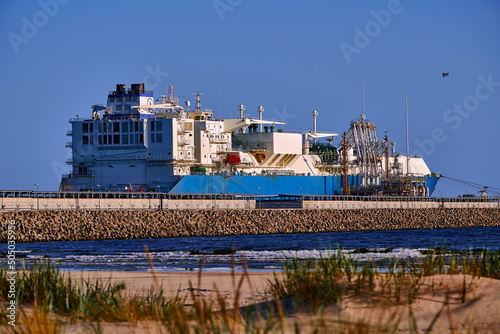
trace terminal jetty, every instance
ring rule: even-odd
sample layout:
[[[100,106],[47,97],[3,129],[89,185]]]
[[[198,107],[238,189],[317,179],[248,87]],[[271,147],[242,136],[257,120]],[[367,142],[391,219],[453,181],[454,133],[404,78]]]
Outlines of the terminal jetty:
[[[121,239],[241,235],[305,233],[384,230],[425,229],[487,227],[500,226],[500,210],[496,208],[412,208],[320,209],[205,209],[161,210],[157,209],[113,210],[0,210],[1,242],[6,242],[8,223],[12,220],[16,221],[16,242],[34,242]]]

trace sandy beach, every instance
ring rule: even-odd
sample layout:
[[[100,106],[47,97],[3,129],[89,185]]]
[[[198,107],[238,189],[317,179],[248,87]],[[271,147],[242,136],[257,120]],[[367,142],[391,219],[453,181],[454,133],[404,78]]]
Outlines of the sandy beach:
[[[382,295],[372,296],[355,296],[351,293],[345,296],[341,304],[328,307],[323,311],[323,321],[330,327],[336,328],[340,318],[345,323],[356,323],[361,321],[373,323],[389,323],[392,319],[401,317],[399,331],[407,332],[414,323],[419,330],[424,332],[434,321],[433,332],[438,333],[500,332],[500,280],[459,275],[437,275],[429,277],[424,277],[415,302],[411,306],[394,304]],[[167,295],[173,297],[186,297],[185,305],[190,306],[193,294],[197,297],[216,298],[216,289],[226,298],[227,306],[234,307],[237,287],[243,277],[240,289],[241,296],[238,306],[245,306],[273,300],[273,295],[268,292],[269,282],[274,280],[274,272],[249,272],[248,276],[238,272],[234,276],[229,272],[203,272],[200,280],[199,272],[156,272],[156,281],[151,272],[119,272],[115,271],[83,272],[69,272],[72,278],[100,278],[114,282],[125,282],[128,294],[141,293],[152,286],[163,286]],[[284,316],[289,324],[287,332],[291,331],[295,322],[299,322],[305,333],[309,327],[312,331],[317,314],[311,314],[310,311],[293,309],[289,305],[284,307]],[[128,331],[136,333],[166,332],[161,326],[147,322],[141,322],[133,326],[124,324],[105,324],[105,332],[122,334]],[[68,330],[81,330],[85,332],[85,327],[76,328],[71,325]],[[462,298],[464,285],[466,289],[466,297]],[[277,272],[277,277],[282,279],[283,273]],[[190,292],[190,282],[194,290]],[[284,304],[291,304],[284,300]]]
[[[199,271],[179,272],[155,272],[154,276],[151,272],[125,271],[70,271],[71,277],[77,279],[81,278],[85,279],[89,279],[101,278],[105,280],[109,280],[114,283],[123,282],[126,284],[126,289],[127,293],[133,294],[137,293],[141,294],[152,287],[162,287],[167,296],[173,298],[177,296],[181,298],[187,297],[186,303],[190,303],[192,298],[192,292],[198,297],[204,297],[216,300],[217,295],[217,291],[226,298],[229,306],[234,306],[235,295],[241,280],[240,293],[240,301],[239,306],[244,306],[265,301],[273,298],[267,291],[269,286],[269,282],[274,280],[275,273],[268,271],[251,271],[247,277],[243,272],[237,272],[232,275],[231,272],[213,272],[207,271],[203,272],[200,279]],[[282,272],[276,272],[277,277],[281,278],[283,274]],[[194,291],[190,291],[191,287]]]

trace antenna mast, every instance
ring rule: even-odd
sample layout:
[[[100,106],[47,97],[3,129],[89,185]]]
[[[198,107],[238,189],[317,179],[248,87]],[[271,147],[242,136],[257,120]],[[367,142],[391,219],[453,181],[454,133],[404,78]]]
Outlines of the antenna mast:
[[[202,112],[201,103],[201,98],[200,100],[201,95],[205,94],[203,93],[201,93],[197,92],[198,93],[193,93],[191,94],[196,96],[196,107],[195,112]]]
[[[362,114],[361,119],[363,120],[365,119],[365,115],[364,98],[364,80],[362,80]]]
[[[408,124],[408,115],[407,96],[407,85],[405,81],[405,103],[406,123],[406,145],[407,165],[407,170],[406,172],[408,177],[410,169],[409,166],[410,161],[409,150],[409,143]]]
[[[349,194],[348,173],[348,144],[346,140],[347,134],[344,132],[342,136],[342,143],[341,141],[342,149],[342,175],[343,195],[347,195]]]

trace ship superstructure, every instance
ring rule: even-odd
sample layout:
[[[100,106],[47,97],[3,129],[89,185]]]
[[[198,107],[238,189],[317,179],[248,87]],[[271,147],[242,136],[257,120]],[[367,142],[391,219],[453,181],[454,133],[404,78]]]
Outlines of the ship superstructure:
[[[66,145],[72,149],[72,157],[68,162],[72,168],[71,174],[62,176],[60,190],[131,191],[156,191],[178,193],[241,193],[261,195],[300,194],[332,195],[349,193],[368,195],[390,194],[397,195],[430,196],[439,177],[432,175],[422,158],[405,156],[395,152],[394,145],[386,136],[379,140],[375,123],[368,121],[363,113],[360,118],[352,121],[349,131],[341,136],[333,132],[322,133],[316,130],[317,111],[312,111],[313,127],[312,131],[292,132],[284,130],[284,123],[263,119],[264,107],[257,107],[258,118],[244,116],[245,106],[239,105],[234,119],[214,119],[213,110],[201,107],[201,93],[195,93],[195,107],[190,110],[190,101],[180,105],[170,85],[167,94],[154,99],[153,93],[145,90],[144,84],[134,84],[128,89],[120,83],[108,96],[107,105],[92,105],[92,117],[87,119],[71,119],[72,130],[67,133],[73,140]],[[333,146],[337,137],[339,144]]]

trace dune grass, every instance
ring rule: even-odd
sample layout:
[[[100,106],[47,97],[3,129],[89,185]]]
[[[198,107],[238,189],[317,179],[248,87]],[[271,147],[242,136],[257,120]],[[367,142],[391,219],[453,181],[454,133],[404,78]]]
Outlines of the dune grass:
[[[475,250],[465,253],[455,254],[448,257],[443,250],[429,249],[423,259],[402,262],[392,259],[382,267],[378,266],[372,261],[360,262],[346,254],[340,249],[327,257],[302,261],[294,259],[284,265],[285,278],[281,281],[276,278],[272,286],[280,298],[292,296],[315,306],[330,304],[334,304],[345,295],[351,291],[357,296],[362,292],[373,291],[375,287],[375,279],[382,280],[380,284],[386,285],[392,280],[395,291],[390,293],[399,301],[402,286],[407,290],[407,296],[412,301],[417,293],[423,277],[439,274],[458,274],[500,279],[500,251],[488,251],[487,249]]]
[[[391,260],[382,268],[371,261],[360,263],[340,250],[331,255],[314,260],[300,261],[292,259],[284,265],[284,277],[269,283],[269,290],[274,298],[272,302],[255,307],[240,308],[240,290],[245,279],[251,284],[245,264],[245,274],[235,282],[234,257],[232,270],[235,299],[232,304],[218,291],[215,299],[208,299],[197,296],[191,283],[191,304],[186,306],[186,297],[168,298],[161,286],[154,286],[143,293],[127,294],[125,283],[99,279],[72,279],[49,261],[36,263],[31,269],[19,270],[16,279],[16,300],[22,310],[18,320],[19,326],[13,327],[8,326],[5,308],[0,312],[2,331],[40,333],[60,333],[68,324],[90,324],[93,332],[102,332],[102,324],[126,322],[133,326],[139,322],[150,321],[157,322],[166,333],[234,333],[307,332],[311,331],[349,333],[394,332],[399,328],[403,319],[409,319],[409,328],[417,332],[417,325],[411,308],[423,288],[423,278],[438,274],[459,274],[500,279],[500,251],[472,250],[468,253],[445,256],[443,251],[429,249],[424,259],[405,262]],[[326,308],[338,306],[348,297],[364,298],[370,302],[386,305],[405,305],[408,316],[396,312],[380,319],[376,324],[359,321],[352,322],[339,315],[339,320],[333,323],[324,315]],[[312,320],[305,324],[299,317],[290,323],[283,301],[292,300],[296,315],[301,308],[313,315]],[[8,281],[7,270],[0,268],[0,302],[7,302]],[[465,279],[458,298],[464,303],[472,289]],[[448,308],[447,300],[443,300],[442,307],[428,326],[430,332],[437,318]],[[201,281],[203,261],[200,265],[198,281]]]

